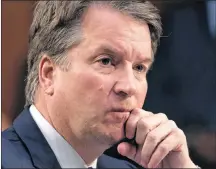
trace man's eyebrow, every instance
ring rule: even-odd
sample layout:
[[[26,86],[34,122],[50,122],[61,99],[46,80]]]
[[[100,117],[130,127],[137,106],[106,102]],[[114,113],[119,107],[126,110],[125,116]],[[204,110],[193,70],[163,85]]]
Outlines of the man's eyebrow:
[[[153,63],[154,61],[154,57],[148,58],[150,57],[146,58],[145,58],[140,61],[142,62],[149,63]]]
[[[101,52],[115,56],[117,55],[118,56],[122,56],[127,53],[122,50],[117,49],[117,48],[112,45],[107,44],[103,44],[99,46],[96,50],[96,52]]]
[[[154,62],[154,56],[150,57],[152,58],[147,58],[145,62],[147,62],[149,64],[148,67],[148,71],[151,70]]]
[[[140,54],[138,57],[139,62],[142,63],[149,64],[149,67],[151,67],[154,61],[154,55],[152,54],[153,55],[149,57],[144,55]]]
[[[115,57],[116,56],[122,57],[123,56],[127,54],[127,53],[124,49],[120,48],[122,49],[117,48],[112,45],[108,44],[103,44],[101,45],[97,48],[96,48],[95,52],[99,52],[107,54],[109,54]],[[148,57],[143,56],[145,55],[140,54],[138,58],[141,58],[139,60],[141,61],[139,62],[146,63],[150,63],[151,66],[154,61],[154,56]]]

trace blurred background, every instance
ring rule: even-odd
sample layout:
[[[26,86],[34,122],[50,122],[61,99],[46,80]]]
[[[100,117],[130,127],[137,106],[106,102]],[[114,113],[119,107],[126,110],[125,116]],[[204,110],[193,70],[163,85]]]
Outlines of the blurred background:
[[[161,12],[163,27],[163,34],[158,51],[155,57],[156,59],[151,70],[148,75],[149,88],[146,101],[143,108],[156,113],[161,112],[166,113],[169,118],[174,120],[179,127],[183,129],[187,137],[189,147],[191,156],[197,165],[203,168],[216,168],[216,0],[208,0],[198,1],[192,0],[188,1],[184,0],[158,0],[152,2],[160,8]],[[26,61],[28,46],[28,32],[31,21],[35,1],[2,1],[2,97],[2,130],[10,126],[15,117],[22,111],[25,100],[24,91],[26,72],[27,68]],[[113,148],[106,151],[105,153],[121,158]]]

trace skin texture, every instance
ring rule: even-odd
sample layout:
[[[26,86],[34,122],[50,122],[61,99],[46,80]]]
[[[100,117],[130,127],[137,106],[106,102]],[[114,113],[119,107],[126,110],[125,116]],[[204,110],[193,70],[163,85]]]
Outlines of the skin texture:
[[[73,147],[88,165],[99,156],[109,147],[126,136],[129,138],[133,137],[137,127],[136,140],[139,145],[138,150],[124,142],[118,146],[118,151],[123,155],[127,156],[142,165],[152,167],[160,166],[165,167],[195,167],[189,158],[186,141],[183,133],[177,127],[174,122],[170,122],[164,114],[152,114],[141,109],[146,96],[147,88],[146,74],[153,61],[151,46],[150,32],[147,24],[137,22],[128,16],[126,16],[108,7],[91,7],[83,19],[83,26],[82,24],[84,38],[82,42],[68,51],[68,60],[71,64],[69,71],[64,71],[58,66],[53,63],[49,56],[44,55],[41,60],[39,70],[39,87],[37,91],[35,105],[42,114],[53,126]],[[161,139],[168,135],[170,134],[168,150],[166,148],[165,154],[157,151],[154,156],[150,157]],[[158,136],[153,143],[151,139],[144,144],[148,137],[150,130],[154,131],[154,136]],[[168,153],[170,154],[164,160],[167,164],[162,165],[161,161]],[[174,153],[170,153],[167,150],[174,151]],[[126,130],[123,129],[126,122]]]

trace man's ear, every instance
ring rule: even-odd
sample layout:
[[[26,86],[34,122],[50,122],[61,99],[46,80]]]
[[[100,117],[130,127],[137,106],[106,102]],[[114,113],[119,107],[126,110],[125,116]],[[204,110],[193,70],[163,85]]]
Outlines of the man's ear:
[[[55,65],[49,56],[45,55],[43,55],[41,61],[40,59],[39,68],[39,84],[43,91],[45,91],[45,93],[49,95],[53,95],[54,91],[53,80],[54,82],[54,77]]]

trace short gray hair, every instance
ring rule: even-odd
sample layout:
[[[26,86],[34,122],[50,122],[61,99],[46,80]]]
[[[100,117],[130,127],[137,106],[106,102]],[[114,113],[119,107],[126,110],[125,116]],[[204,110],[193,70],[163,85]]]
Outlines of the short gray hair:
[[[79,44],[82,40],[81,23],[82,18],[83,14],[93,3],[96,4],[97,3],[109,5],[113,8],[130,16],[139,21],[147,23],[149,27],[151,36],[153,54],[155,54],[161,34],[162,34],[161,20],[158,9],[151,3],[147,1],[141,0],[125,0],[105,1],[83,0],[76,1],[39,1],[36,5],[34,12],[34,16],[32,24],[30,28],[29,42],[28,61],[28,69],[27,82],[25,90],[26,102],[26,106],[34,103],[35,93],[38,87],[39,83],[38,70],[39,72],[39,63],[43,55],[43,54],[47,54],[53,61],[56,64],[63,67],[67,70],[68,66],[64,67],[63,65],[67,62],[66,55],[67,51],[72,47]]]

